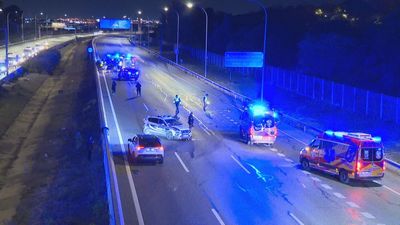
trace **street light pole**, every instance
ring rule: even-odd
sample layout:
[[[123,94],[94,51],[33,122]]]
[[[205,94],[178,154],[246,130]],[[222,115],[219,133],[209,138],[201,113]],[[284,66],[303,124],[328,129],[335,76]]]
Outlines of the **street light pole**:
[[[267,22],[268,17],[267,10],[264,4],[257,0],[249,0],[253,2],[254,2],[262,8],[264,12],[264,31],[263,50],[263,63],[262,72],[261,91],[261,100],[264,100],[264,85],[266,65],[266,54],[267,28]]]
[[[9,11],[6,15],[6,29],[5,34],[6,32],[5,39],[6,39],[5,42],[5,57],[6,71],[6,75],[8,78],[9,72],[9,60],[8,56],[9,48],[9,17],[10,13]]]
[[[34,38],[36,41],[37,35],[37,18],[35,14],[34,19],[35,21],[34,26],[35,32],[34,30],[35,37]]]
[[[199,7],[203,12],[205,15],[205,47],[204,64],[204,76],[207,77],[207,70],[208,52],[208,14],[204,8],[200,6]],[[189,9],[193,8],[194,4],[190,2],[189,1],[186,5]]]
[[[179,42],[180,26],[180,16],[178,11],[176,10],[173,11],[176,13],[177,17],[177,27],[176,40],[176,44],[175,55],[176,55],[175,59],[175,63],[178,64],[179,64]],[[164,11],[166,12],[168,11],[168,7],[164,7]]]
[[[21,12],[21,38],[23,42],[24,40],[24,19],[23,12]]]

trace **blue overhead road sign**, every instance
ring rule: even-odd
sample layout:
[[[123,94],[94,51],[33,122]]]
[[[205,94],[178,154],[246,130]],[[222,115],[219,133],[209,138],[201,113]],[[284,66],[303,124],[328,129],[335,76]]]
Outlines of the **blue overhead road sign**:
[[[225,67],[248,67],[259,68],[263,67],[263,53],[261,52],[225,52]]]

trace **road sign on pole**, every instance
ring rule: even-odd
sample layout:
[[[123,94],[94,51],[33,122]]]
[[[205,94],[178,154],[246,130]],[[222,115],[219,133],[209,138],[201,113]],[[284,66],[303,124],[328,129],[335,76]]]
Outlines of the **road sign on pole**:
[[[258,68],[262,68],[263,66],[263,53],[261,52],[225,52],[225,58],[224,56],[225,62],[225,67],[245,67]]]

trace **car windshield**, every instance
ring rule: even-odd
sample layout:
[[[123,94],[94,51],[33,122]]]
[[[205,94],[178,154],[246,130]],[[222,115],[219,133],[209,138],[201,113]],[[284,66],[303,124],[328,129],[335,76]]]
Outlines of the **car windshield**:
[[[167,119],[165,120],[168,125],[173,126],[178,126],[183,124],[178,121],[179,120],[173,119]]]
[[[139,144],[144,147],[157,147],[161,146],[161,144],[158,138],[151,136],[139,136]]]

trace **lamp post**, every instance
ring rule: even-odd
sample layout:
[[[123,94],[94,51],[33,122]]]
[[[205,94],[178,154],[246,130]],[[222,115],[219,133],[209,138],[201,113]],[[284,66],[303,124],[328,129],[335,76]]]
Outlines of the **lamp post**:
[[[263,9],[264,13],[264,31],[263,50],[263,61],[262,72],[261,91],[261,100],[264,100],[264,83],[265,77],[266,53],[266,49],[267,31],[267,27],[268,17],[267,10],[264,4],[262,3],[258,0],[248,0],[255,3],[261,7]]]
[[[204,8],[200,6],[198,6],[203,12],[205,15],[205,48],[204,65],[204,76],[207,77],[207,69],[208,51],[208,14]],[[194,7],[194,4],[191,2],[189,2],[185,5],[190,9]]]
[[[141,47],[142,43],[142,28],[141,26],[142,20],[140,16],[141,16],[142,12],[140,9],[138,12],[137,12],[139,16],[138,19],[138,26],[139,40],[139,44]]]
[[[24,40],[24,21],[25,23],[24,19],[24,15],[22,11],[21,14],[21,38],[23,42]]]
[[[174,10],[175,14],[176,12],[177,18],[177,25],[176,42],[176,46],[175,53],[176,57],[175,57],[176,59],[175,60],[176,64],[179,64],[179,42],[180,26],[180,16],[177,10]],[[167,12],[169,11],[168,7],[164,7],[164,11]]]

